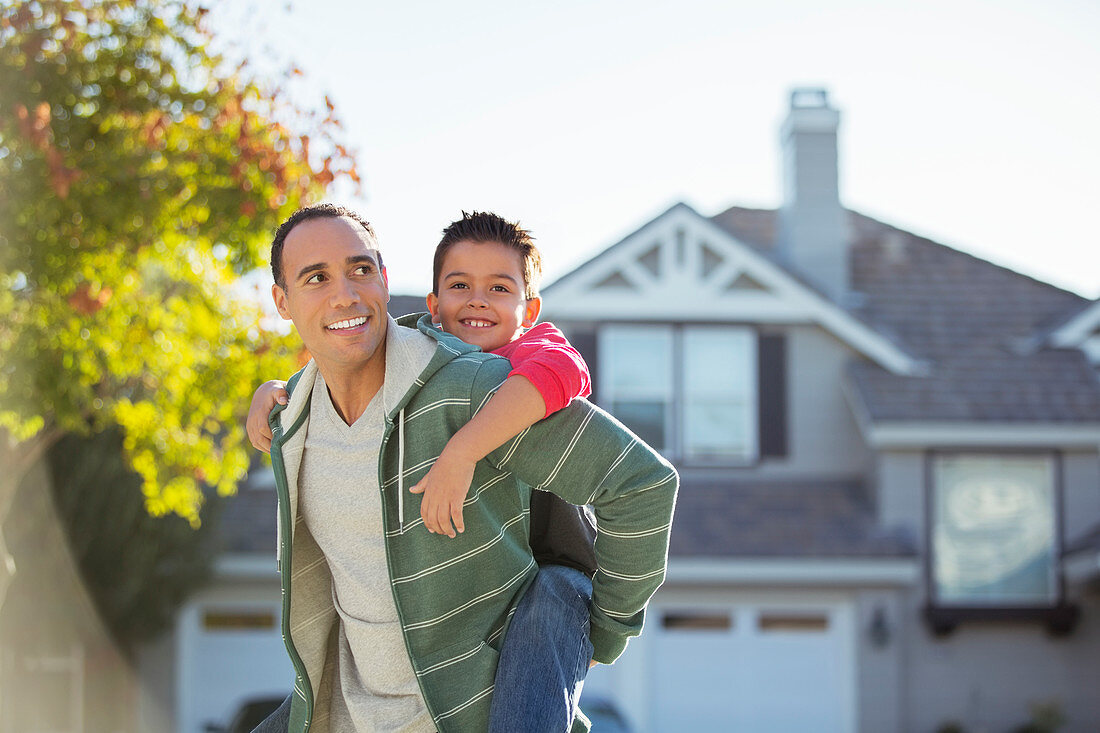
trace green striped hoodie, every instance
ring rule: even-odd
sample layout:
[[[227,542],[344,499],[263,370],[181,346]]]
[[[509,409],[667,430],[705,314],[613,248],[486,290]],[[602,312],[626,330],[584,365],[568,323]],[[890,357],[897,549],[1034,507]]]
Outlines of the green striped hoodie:
[[[437,340],[436,353],[410,390],[387,415],[379,462],[385,541],[392,588],[410,659],[430,712],[440,733],[486,730],[499,646],[516,605],[538,569],[528,546],[528,514],[531,488],[548,490],[575,504],[592,504],[597,520],[596,553],[599,567],[593,582],[590,635],[596,661],[610,664],[622,653],[629,637],[640,633],[646,604],[663,580],[678,479],[673,467],[608,414],[581,399],[532,427],[478,463],[464,508],[465,532],[453,539],[426,531],[419,514],[420,497],[407,490],[422,478],[449,440],[502,384],[511,368],[507,359],[482,352],[433,326],[427,316],[400,318],[400,327],[414,327]],[[324,557],[297,511],[297,476],[307,432],[309,396],[318,371],[312,361],[288,381],[289,405],[276,407],[270,419],[274,435],[271,453],[279,500],[279,565],[283,595],[282,632],[296,675],[289,731],[327,732],[328,698],[337,662],[332,643],[339,623],[332,603],[331,578]]]

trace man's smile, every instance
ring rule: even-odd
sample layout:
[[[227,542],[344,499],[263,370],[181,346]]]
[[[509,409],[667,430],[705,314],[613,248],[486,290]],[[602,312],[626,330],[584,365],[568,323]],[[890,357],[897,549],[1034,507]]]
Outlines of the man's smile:
[[[357,317],[343,320],[328,325],[325,329],[332,331],[345,330],[354,328],[363,325],[367,320],[366,316]]]

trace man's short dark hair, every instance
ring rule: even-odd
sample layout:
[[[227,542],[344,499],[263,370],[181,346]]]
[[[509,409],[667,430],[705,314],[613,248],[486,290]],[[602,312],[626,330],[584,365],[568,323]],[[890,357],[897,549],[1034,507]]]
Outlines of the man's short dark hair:
[[[272,242],[270,256],[272,274],[275,283],[285,290],[286,286],[282,265],[281,257],[286,238],[294,227],[306,220],[321,218],[335,218],[346,217],[352,219],[362,226],[374,244],[374,248],[379,251],[378,258],[378,267],[382,267],[381,253],[379,249],[377,237],[369,222],[356,212],[345,207],[327,203],[322,203],[303,208],[298,210],[279,226]]]
[[[530,231],[522,228],[518,222],[510,222],[498,215],[490,212],[463,212],[462,218],[453,222],[444,229],[442,238],[436,248],[433,261],[433,293],[439,295],[439,282],[446,253],[455,245],[464,241],[480,243],[497,243],[514,250],[520,255],[526,299],[538,297],[542,271],[541,255],[534,243]]]

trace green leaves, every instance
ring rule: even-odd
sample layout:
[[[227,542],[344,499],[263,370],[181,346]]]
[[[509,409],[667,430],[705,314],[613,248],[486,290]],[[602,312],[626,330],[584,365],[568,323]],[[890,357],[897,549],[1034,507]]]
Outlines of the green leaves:
[[[234,280],[243,273],[266,264],[268,243],[277,225],[297,207],[320,199],[327,184],[338,178],[357,180],[353,154],[339,141],[339,123],[328,108],[322,116],[296,107],[243,65],[231,68],[207,51],[209,37],[200,24],[201,11],[188,2],[43,0],[0,7],[0,98],[13,114],[0,115],[0,410],[0,426],[21,442],[45,433],[98,431],[117,423],[124,432],[124,451],[142,479],[147,508],[154,514],[175,513],[197,524],[204,483],[230,493],[248,465],[243,420],[253,388],[265,379],[291,372],[297,347],[287,337],[264,331],[258,305],[241,297]]]

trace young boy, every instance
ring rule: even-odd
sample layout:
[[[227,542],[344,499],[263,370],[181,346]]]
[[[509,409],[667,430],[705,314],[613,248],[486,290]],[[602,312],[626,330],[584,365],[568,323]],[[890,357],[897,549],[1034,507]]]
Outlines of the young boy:
[[[582,357],[550,323],[535,325],[542,305],[538,290],[542,260],[527,231],[494,214],[474,212],[446,227],[433,260],[433,291],[426,299],[434,323],[465,341],[510,359],[514,368],[496,394],[450,440],[427,474],[409,491],[422,494],[421,516],[428,531],[454,537],[464,530],[462,510],[477,462],[536,422],[568,404],[573,398],[590,394],[590,376]],[[572,726],[580,689],[592,655],[587,630],[595,558],[591,547],[595,531],[585,511],[544,492],[534,492],[530,503],[531,547],[541,569],[518,607],[501,649],[490,720],[490,731],[566,731]],[[246,425],[252,444],[261,450],[269,449],[271,434],[266,417],[277,402],[286,403],[282,382],[267,382],[256,391]]]

